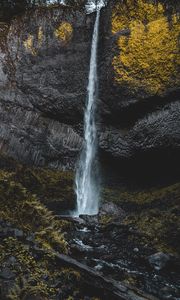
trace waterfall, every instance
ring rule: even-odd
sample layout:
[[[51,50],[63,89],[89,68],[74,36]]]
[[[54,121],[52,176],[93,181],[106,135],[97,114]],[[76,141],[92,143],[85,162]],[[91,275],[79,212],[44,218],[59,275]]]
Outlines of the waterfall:
[[[76,172],[76,176],[75,181],[76,185],[77,205],[77,209],[76,214],[78,215],[82,214],[93,215],[98,213],[99,205],[99,195],[98,172],[98,166],[96,154],[97,154],[97,136],[95,118],[96,107],[97,89],[97,58],[98,36],[99,28],[100,10],[104,5],[104,1],[100,1],[96,6],[97,11],[92,40],[90,66],[88,84],[87,91],[88,95],[87,100],[84,118],[84,144],[79,161]],[[91,10],[91,3],[89,3],[89,7]]]

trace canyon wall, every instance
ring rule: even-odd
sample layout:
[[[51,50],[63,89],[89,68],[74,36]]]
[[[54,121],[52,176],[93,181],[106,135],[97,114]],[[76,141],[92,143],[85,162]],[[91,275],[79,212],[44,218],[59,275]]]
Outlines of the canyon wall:
[[[83,114],[86,98],[86,89],[88,76],[92,30],[95,18],[94,14],[87,15],[84,9],[61,6],[42,8],[28,11],[23,15],[12,20],[10,26],[4,23],[0,24],[0,133],[0,151],[26,164],[64,169],[73,169],[82,145]],[[173,170],[177,169],[180,146],[180,94],[179,89],[180,85],[179,68],[180,59],[178,39],[180,25],[178,17],[178,6],[166,5],[162,1],[134,0],[109,1],[108,6],[101,11],[100,40],[98,57],[99,91],[97,118],[98,128],[100,159],[110,162],[130,164],[136,160],[138,164],[143,160],[143,165],[150,161],[156,166],[160,160],[162,167],[166,161]]]

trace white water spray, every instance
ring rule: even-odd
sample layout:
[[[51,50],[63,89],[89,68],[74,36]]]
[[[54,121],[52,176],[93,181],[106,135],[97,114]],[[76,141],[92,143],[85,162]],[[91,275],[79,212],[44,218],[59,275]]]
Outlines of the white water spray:
[[[99,1],[97,5],[95,6],[97,11],[92,41],[91,54],[90,64],[89,79],[87,91],[88,93],[87,101],[84,119],[84,144],[77,169],[75,182],[76,182],[77,208],[76,214],[78,215],[85,214],[90,215],[94,215],[98,213],[99,207],[99,196],[98,173],[98,168],[96,160],[97,140],[97,136],[95,120],[96,103],[97,93],[97,58],[98,36],[99,28],[100,10],[104,5],[104,1]],[[88,8],[91,12],[94,8],[94,2],[89,1],[87,9]]]

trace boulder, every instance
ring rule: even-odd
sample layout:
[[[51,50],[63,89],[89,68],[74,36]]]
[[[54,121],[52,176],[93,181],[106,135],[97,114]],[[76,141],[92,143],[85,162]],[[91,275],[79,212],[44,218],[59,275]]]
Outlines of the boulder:
[[[100,207],[99,217],[101,221],[105,218],[109,219],[110,222],[117,221],[121,223],[125,216],[126,215],[124,210],[119,207],[119,206],[112,202],[106,202]]]
[[[170,256],[169,255],[162,252],[157,252],[159,253],[156,253],[148,257],[148,260],[150,264],[155,270],[159,271],[167,266],[167,264],[170,260]]]
[[[15,278],[15,274],[11,271],[12,270],[7,267],[3,267],[1,271],[0,272],[0,278],[7,280],[10,280]]]

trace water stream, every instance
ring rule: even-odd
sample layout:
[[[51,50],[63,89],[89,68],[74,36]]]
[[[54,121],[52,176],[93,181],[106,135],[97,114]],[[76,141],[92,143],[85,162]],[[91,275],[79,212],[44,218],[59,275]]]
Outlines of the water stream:
[[[104,1],[99,1],[96,5],[92,1],[87,4],[87,10],[92,11],[94,10],[94,4],[97,11],[92,40],[91,53],[90,64],[89,77],[87,91],[88,95],[87,100],[84,118],[84,144],[79,161],[76,172],[76,176],[75,181],[76,185],[77,205],[77,215],[85,214],[89,215],[93,215],[98,213],[99,205],[99,188],[97,154],[97,134],[95,118],[96,108],[96,102],[98,89],[97,88],[98,79],[97,74],[97,51],[98,45],[99,27],[100,13],[101,9],[104,5]]]

